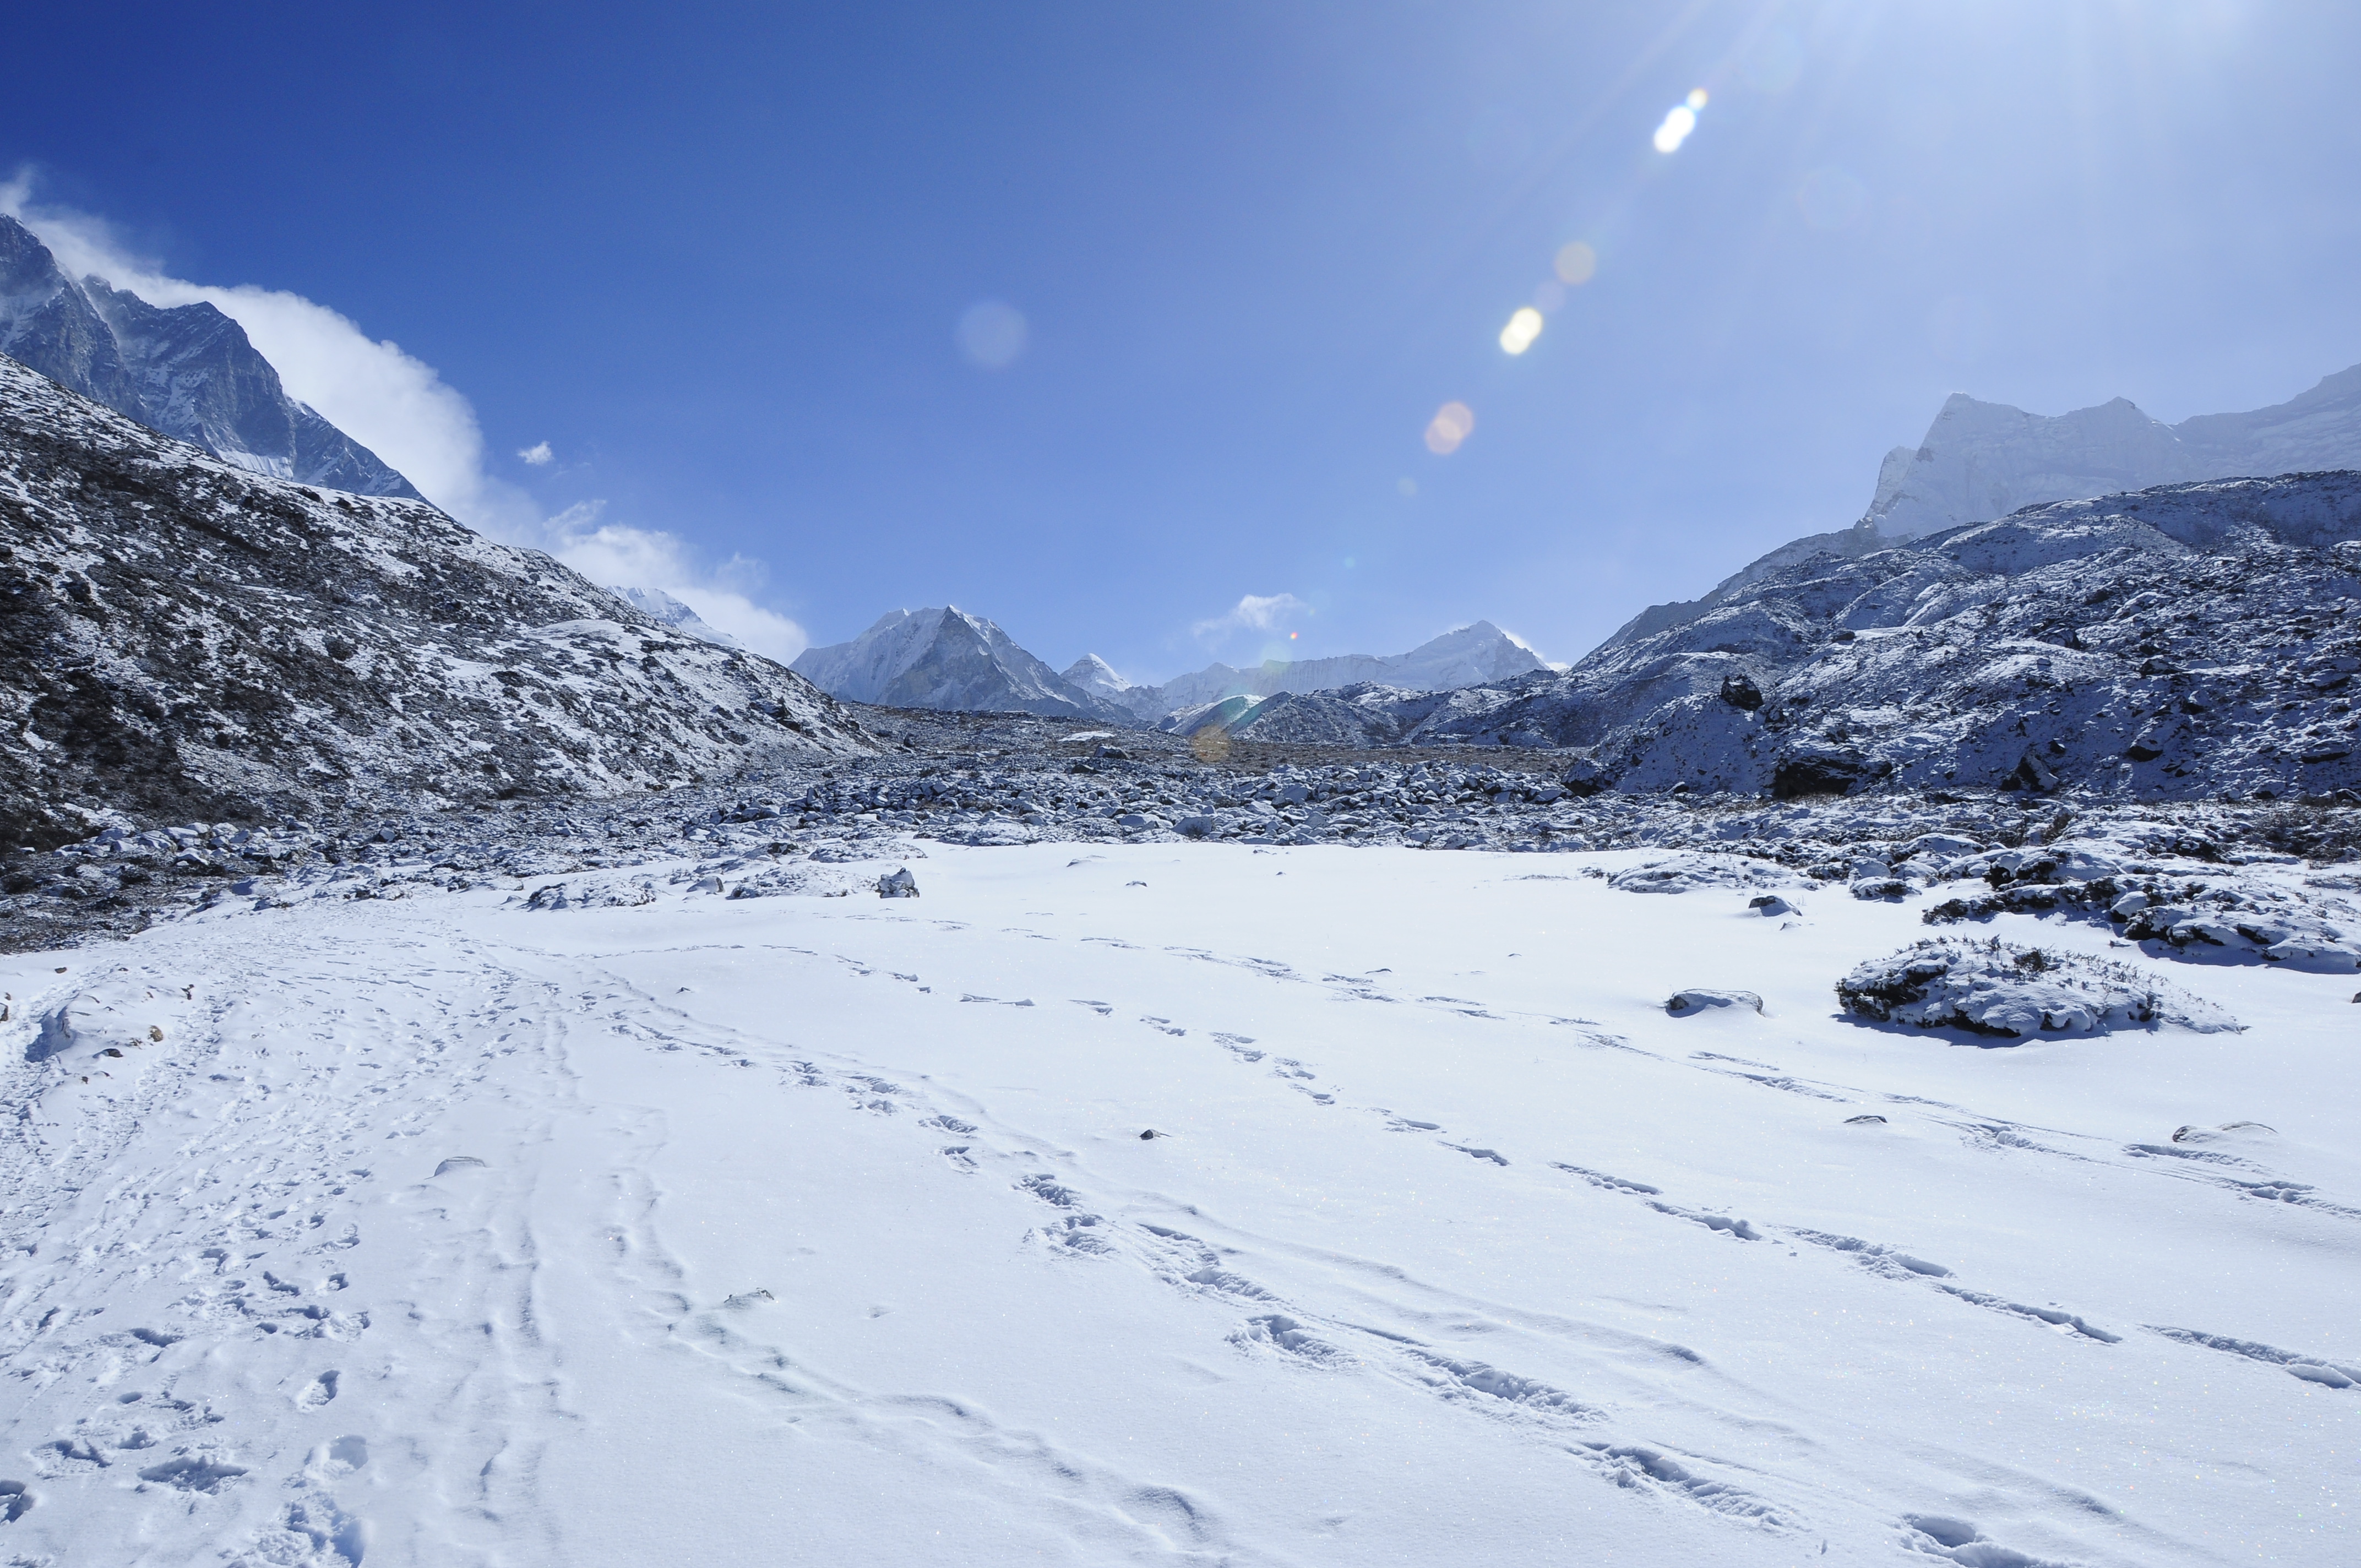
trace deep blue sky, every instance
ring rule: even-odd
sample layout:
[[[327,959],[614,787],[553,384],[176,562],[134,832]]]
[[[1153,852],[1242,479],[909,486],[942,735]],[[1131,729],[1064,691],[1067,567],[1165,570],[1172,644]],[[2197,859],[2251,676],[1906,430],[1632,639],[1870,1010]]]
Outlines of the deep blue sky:
[[[1298,597],[1299,652],[1391,652],[1483,615],[1570,659],[1649,601],[1692,595],[1765,547],[1858,517],[1886,447],[1915,441],[1953,389],[2050,413],[2125,394],[2162,419],[2279,401],[2361,357],[2361,121],[2349,102],[2361,6],[2245,0],[1719,3],[1104,5],[168,6],[49,7],[12,18],[0,167],[31,166],[41,200],[101,214],[181,278],[294,290],[400,343],[474,400],[500,472],[555,510],[599,498],[609,518],[768,563],[763,598],[825,641],[851,636],[885,609],[951,601],[991,616],[1054,663],[1094,649],[1137,676],[1258,655],[1272,634],[1192,635],[1246,594]],[[1520,359],[1495,339],[1571,240],[1591,243],[1600,263]],[[1009,302],[1030,324],[1027,352],[998,371],[962,357],[954,325],[980,300]],[[1427,452],[1421,432],[1447,399],[1475,410],[1476,433],[1448,457]],[[1711,101],[1677,154],[1649,145],[1665,110],[1697,85]],[[559,461],[532,469],[506,455],[545,439]]]

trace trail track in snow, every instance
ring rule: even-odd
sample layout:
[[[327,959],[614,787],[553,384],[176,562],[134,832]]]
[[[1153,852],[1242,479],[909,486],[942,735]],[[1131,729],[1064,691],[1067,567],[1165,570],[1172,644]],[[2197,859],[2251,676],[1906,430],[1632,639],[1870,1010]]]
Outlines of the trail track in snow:
[[[1857,1029],[1806,998],[1915,922],[1909,909],[1860,904],[1792,932],[1739,919],[1737,895],[1633,898],[1594,881],[1513,888],[1488,856],[1421,862],[1159,848],[1079,866],[1034,851],[953,851],[921,868],[932,903],[890,908],[816,898],[529,914],[482,895],[213,918],[13,970],[15,1059],[64,1005],[71,1040],[9,1070],[5,1353],[16,1393],[0,1453],[24,1456],[2,1543],[26,1562],[624,1563],[794,1538],[835,1561],[1306,1562],[1546,1561],[1580,1547],[1709,1562],[1890,1561],[1897,1549],[2035,1563],[2209,1562],[2224,1519],[2298,1562],[2336,1558],[2262,1499],[2336,1483],[2302,1432],[2347,1419],[2350,1354],[2305,1285],[2351,1277],[2353,1177],[2295,1123],[2279,1146],[2195,1148],[2127,1135],[2161,1073],[2265,1100],[2349,1070],[2321,1054],[2324,976],[2223,976],[2283,1045],[2165,1036],[1989,1052]],[[1762,989],[1768,1018],[1667,1020],[1650,969]],[[1369,894],[1401,877],[1445,920],[1406,935]],[[2208,1412],[2189,1436],[2111,1414],[2132,1398]],[[2174,1497],[2137,1484],[2161,1462],[2210,1467],[2217,1484]],[[2276,1301],[2205,1281],[2268,1266],[2291,1282]]]

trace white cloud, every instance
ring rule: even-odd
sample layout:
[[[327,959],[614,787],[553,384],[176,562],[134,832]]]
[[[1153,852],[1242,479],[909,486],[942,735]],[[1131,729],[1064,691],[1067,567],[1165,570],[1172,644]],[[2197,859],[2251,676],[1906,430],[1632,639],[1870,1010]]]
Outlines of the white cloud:
[[[694,546],[673,532],[599,522],[597,504],[549,518],[527,490],[488,474],[484,439],[471,403],[431,367],[388,341],[373,340],[347,317],[294,293],[247,285],[221,289],[173,278],[125,245],[103,218],[32,203],[32,177],[22,171],[0,186],[0,210],[18,219],[48,246],[71,277],[97,274],[161,307],[208,302],[240,323],[256,347],[277,368],[286,389],[409,477],[431,501],[478,532],[504,543],[545,549],[601,585],[660,589],[686,603],[710,624],[737,637],[749,648],[785,663],[809,642],[797,623],[761,606],[750,595],[765,575],[761,564],[736,556],[718,568],[703,565]],[[517,454],[537,467],[554,460],[551,445],[544,442]]]
[[[83,214],[32,204],[30,178],[23,173],[0,188],[0,207],[38,235],[71,276],[98,275],[162,307],[208,302],[240,323],[258,350],[277,368],[288,390],[412,479],[423,494],[454,516],[486,533],[513,539],[531,534],[539,514],[528,495],[485,474],[482,435],[470,403],[428,366],[389,341],[374,341],[341,313],[291,292],[247,285],[221,289],[175,279],[126,247],[104,221]]]
[[[672,533],[601,521],[598,503],[570,508],[545,525],[545,547],[566,564],[600,585],[656,588],[684,602],[708,624],[737,638],[748,649],[785,663],[809,645],[808,635],[798,623],[756,603],[745,589],[758,586],[765,572],[760,564],[737,555],[715,570],[700,565],[685,542]]]
[[[1199,638],[1211,637],[1238,630],[1268,630],[1289,616],[1311,613],[1311,606],[1292,594],[1284,592],[1270,596],[1246,595],[1224,615],[1193,623],[1191,631]]]

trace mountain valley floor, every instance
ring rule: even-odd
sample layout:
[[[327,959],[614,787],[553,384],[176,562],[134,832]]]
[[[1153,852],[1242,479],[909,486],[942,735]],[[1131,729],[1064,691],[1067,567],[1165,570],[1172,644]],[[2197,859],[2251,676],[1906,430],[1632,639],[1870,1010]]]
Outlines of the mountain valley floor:
[[[2361,1354],[2350,1310],[2361,1255],[2361,1080],[2348,808],[2175,807],[1925,796],[1719,803],[1580,795],[1481,759],[1223,770],[1096,753],[1071,762],[1017,772],[1025,757],[855,763],[651,797],[356,829],[106,831],[62,857],[90,884],[145,866],[148,929],[0,959],[6,997],[0,1350],[16,1388],[0,1450],[0,1546],[20,1563],[567,1564],[725,1562],[1334,1564],[1959,1563],[1969,1567],[2351,1562]],[[1342,842],[1373,795],[1448,822]],[[1908,1028],[1945,984],[1977,1003],[1968,1027]]]

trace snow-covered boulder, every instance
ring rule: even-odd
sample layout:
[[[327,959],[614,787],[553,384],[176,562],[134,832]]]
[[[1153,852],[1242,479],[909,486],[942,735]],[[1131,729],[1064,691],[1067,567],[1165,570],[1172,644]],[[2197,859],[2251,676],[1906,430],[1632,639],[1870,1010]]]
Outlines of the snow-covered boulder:
[[[2127,966],[2075,954],[2002,943],[1927,939],[1901,952],[1859,965],[1835,986],[1840,1007],[1856,1019],[1928,1029],[1951,1028],[1994,1038],[2025,1039],[2047,1034],[2095,1035],[2127,1029],[2180,1028],[2204,1033],[2235,1030],[2237,1024],[2223,1009]]]
[[[1609,885],[1620,891],[1646,894],[1678,894],[1709,888],[1760,888],[1784,884],[1792,879],[1782,868],[1733,856],[1709,853],[1686,853],[1642,863],[1609,876]]]
[[[1675,993],[1665,1003],[1665,1011],[1674,1016],[1693,1015],[1722,1010],[1760,1014],[1764,1010],[1761,995],[1749,991],[1700,988],[1688,988]]]

